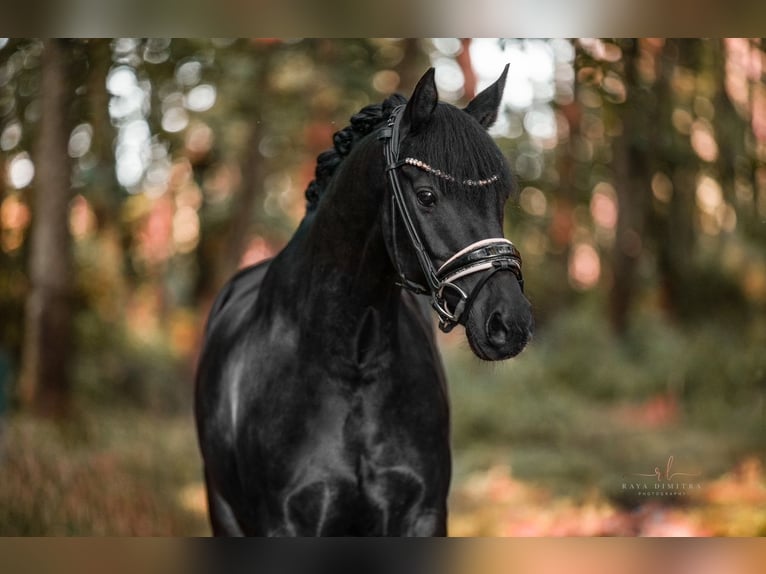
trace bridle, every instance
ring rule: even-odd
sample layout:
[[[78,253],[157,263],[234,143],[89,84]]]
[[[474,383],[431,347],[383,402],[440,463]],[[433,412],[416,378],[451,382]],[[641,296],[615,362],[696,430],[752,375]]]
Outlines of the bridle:
[[[404,165],[413,165],[444,179],[456,181],[454,177],[437,170],[414,158],[399,159],[400,143],[400,126],[404,104],[393,110],[387,124],[380,132],[379,139],[383,140],[387,176],[390,184],[392,208],[391,217],[394,265],[400,278],[399,285],[417,294],[430,295],[432,305],[439,317],[439,328],[447,333],[468,317],[470,308],[479,292],[495,273],[505,270],[514,273],[523,292],[522,261],[520,251],[506,238],[490,238],[477,241],[458,251],[437,269],[428,254],[405,201],[397,170]],[[426,281],[425,286],[407,278],[402,270],[398,254],[396,236],[396,212],[402,219],[407,235],[414,250]],[[454,282],[466,276],[483,272],[483,276],[468,294]],[[483,180],[465,180],[461,183],[471,186],[487,185],[498,179],[494,176]],[[457,301],[450,309],[447,298]]]

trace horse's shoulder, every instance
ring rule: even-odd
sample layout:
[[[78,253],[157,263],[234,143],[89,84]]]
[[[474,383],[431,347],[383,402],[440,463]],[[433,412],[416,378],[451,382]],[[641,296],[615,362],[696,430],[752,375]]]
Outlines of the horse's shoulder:
[[[231,310],[240,315],[245,307],[254,303],[257,297],[259,288],[272,260],[268,259],[242,269],[229,279],[217,296],[213,304],[209,315],[206,332],[210,332],[217,319]]]

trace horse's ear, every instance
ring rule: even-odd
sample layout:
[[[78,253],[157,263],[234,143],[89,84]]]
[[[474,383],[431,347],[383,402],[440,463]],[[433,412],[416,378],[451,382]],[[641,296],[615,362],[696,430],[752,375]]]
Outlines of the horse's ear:
[[[408,132],[412,133],[416,132],[423,127],[429,122],[438,102],[438,94],[435,82],[435,71],[433,67],[425,73],[419,81],[405,109],[403,117],[403,124]]]
[[[463,110],[474,117],[485,129],[489,129],[496,121],[506,81],[509,65],[506,65],[500,77],[497,81],[477,95]]]

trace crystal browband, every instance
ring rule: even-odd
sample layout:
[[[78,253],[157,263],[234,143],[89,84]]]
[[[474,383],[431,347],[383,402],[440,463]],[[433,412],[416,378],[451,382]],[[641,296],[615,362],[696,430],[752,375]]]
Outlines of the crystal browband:
[[[414,166],[439,178],[455,183],[459,183],[468,186],[485,186],[498,181],[499,177],[498,175],[493,175],[489,178],[477,180],[467,179],[460,181],[453,176],[438,169],[434,168],[421,160],[408,157],[403,160],[402,163]]]

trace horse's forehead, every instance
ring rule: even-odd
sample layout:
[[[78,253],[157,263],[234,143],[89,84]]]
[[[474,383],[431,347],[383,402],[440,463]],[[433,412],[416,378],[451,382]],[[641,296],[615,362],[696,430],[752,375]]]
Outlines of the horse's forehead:
[[[496,158],[500,155],[497,145],[490,135],[469,116],[464,112],[452,106],[446,106],[441,112],[435,115],[424,133],[424,141],[418,147],[439,151],[443,154],[454,155],[456,159],[477,156],[491,156]]]
[[[469,188],[485,188],[497,182],[501,183],[507,180],[510,174],[510,167],[504,155],[489,134],[477,125],[472,125],[471,118],[460,117],[465,113],[456,109],[457,116],[450,114],[441,114],[420,134],[403,146],[401,160],[414,166],[420,170],[434,175],[448,184],[465,184]]]

